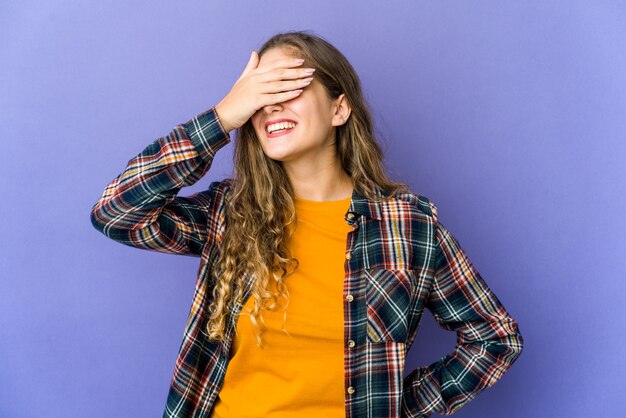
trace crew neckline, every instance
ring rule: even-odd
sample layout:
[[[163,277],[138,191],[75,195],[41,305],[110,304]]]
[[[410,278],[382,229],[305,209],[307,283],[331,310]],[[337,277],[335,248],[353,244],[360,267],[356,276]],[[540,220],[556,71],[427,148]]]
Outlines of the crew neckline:
[[[342,199],[329,201],[316,201],[300,198],[298,197],[294,197],[294,201],[306,202],[321,203],[325,203],[342,202],[348,200],[352,198],[352,196],[348,196],[348,197]]]
[[[351,202],[352,196],[347,197],[342,199],[330,201],[316,201],[310,200],[294,197],[294,204],[296,209],[300,209],[318,211],[324,211],[343,210],[347,208]]]

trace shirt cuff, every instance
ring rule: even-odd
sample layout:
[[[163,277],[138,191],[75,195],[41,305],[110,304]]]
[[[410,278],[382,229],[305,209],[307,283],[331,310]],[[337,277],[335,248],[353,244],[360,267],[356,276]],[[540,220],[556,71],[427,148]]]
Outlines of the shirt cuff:
[[[188,134],[190,140],[193,142],[194,146],[202,158],[213,158],[217,151],[231,141],[230,135],[224,128],[214,107],[194,117],[182,125]]]

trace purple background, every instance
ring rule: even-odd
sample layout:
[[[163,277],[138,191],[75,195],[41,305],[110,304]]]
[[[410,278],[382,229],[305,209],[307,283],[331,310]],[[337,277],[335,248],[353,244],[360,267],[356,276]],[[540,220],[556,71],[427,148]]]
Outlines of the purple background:
[[[356,67],[373,109],[391,175],[408,183],[414,192],[429,197],[439,206],[440,218],[461,243],[479,271],[519,325],[525,340],[524,353],[502,379],[454,414],[459,417],[622,417],[626,372],[624,326],[625,266],[626,158],[626,5],[619,1],[484,1],[460,2],[269,1],[104,2],[54,1],[3,2],[0,8],[0,123],[4,130],[0,160],[2,238],[0,296],[0,417],[161,417],[192,295],[198,259],[132,249],[107,239],[90,225],[89,211],[106,186],[147,144],[221,100],[241,73],[252,50],[277,31],[311,29],[337,46]],[[430,312],[426,312],[405,370],[430,363],[453,351],[456,335],[438,328]],[[192,194],[231,174],[231,144],[218,153],[211,171],[195,185],[182,190],[181,195]]]

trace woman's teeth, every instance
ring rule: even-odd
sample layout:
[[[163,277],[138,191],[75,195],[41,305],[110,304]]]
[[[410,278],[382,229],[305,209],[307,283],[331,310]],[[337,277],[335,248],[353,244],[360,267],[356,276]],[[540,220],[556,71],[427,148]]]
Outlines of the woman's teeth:
[[[295,123],[285,122],[281,123],[280,123],[269,125],[267,130],[269,134],[281,131],[295,127]]]

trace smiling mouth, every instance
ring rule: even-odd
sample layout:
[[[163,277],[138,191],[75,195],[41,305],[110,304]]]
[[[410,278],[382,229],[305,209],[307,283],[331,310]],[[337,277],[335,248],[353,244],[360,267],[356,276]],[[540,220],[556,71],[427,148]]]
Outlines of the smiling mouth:
[[[271,123],[266,124],[266,130],[268,133],[272,133],[281,130],[292,128],[296,125],[296,123],[292,121],[284,120],[286,121],[283,121]]]
[[[274,131],[270,133],[268,132],[266,132],[266,134],[268,138],[272,138],[284,135],[292,131],[295,127],[295,125],[292,127],[290,127]]]

